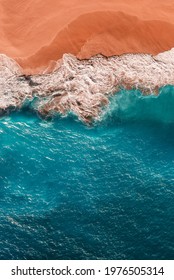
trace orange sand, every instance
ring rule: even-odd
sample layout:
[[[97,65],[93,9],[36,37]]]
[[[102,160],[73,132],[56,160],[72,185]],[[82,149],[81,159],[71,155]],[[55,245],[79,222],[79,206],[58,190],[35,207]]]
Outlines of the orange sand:
[[[61,58],[64,53],[71,53],[75,55],[79,58],[88,58],[98,53],[108,56],[125,53],[148,53],[155,54],[174,47],[174,9],[173,0],[71,0],[6,0],[0,0],[0,53],[3,53],[15,59],[24,68],[26,73],[36,73],[40,71],[52,61]]]

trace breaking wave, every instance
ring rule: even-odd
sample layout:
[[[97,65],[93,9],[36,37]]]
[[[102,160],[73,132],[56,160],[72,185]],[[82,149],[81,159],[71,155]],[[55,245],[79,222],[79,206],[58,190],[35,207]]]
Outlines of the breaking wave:
[[[152,121],[164,123],[174,123],[174,87],[169,85],[160,89],[158,96],[154,94],[146,95],[142,94],[140,90],[127,90],[123,89],[117,93],[111,98],[109,107],[104,109],[102,117],[104,120],[115,121]]]
[[[173,119],[174,92],[173,87],[168,86],[162,89],[159,96],[142,96],[139,91],[130,91],[122,90],[111,99],[110,105],[103,114],[101,122],[93,126],[86,126],[75,117],[70,115],[66,118],[59,117],[49,121],[41,120],[26,107],[20,112],[14,112],[8,116],[1,118],[0,125],[0,253],[0,259],[173,259],[174,254],[173,241],[174,226],[173,221],[174,203],[174,132]]]

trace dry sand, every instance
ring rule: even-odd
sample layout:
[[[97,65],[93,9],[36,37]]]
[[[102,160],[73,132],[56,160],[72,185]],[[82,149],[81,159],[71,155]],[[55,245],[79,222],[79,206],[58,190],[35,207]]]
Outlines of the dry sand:
[[[118,55],[124,53],[143,53],[156,54],[171,49],[174,45],[174,9],[173,0],[87,0],[27,0],[0,0],[0,53],[3,53],[14,59],[24,68],[26,73],[36,73],[40,71],[52,61],[58,60],[65,53],[70,53],[75,55],[79,58],[88,58],[96,54],[100,53],[106,56]]]

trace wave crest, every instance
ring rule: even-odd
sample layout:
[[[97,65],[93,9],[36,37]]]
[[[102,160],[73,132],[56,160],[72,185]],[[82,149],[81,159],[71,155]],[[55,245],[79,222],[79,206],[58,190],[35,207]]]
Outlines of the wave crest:
[[[112,97],[110,101],[110,105],[103,112],[102,120],[113,121],[155,121],[165,123],[174,123],[174,86],[168,85],[161,88],[158,95],[153,94],[147,95],[142,94],[140,90],[129,90],[121,89],[117,94]]]

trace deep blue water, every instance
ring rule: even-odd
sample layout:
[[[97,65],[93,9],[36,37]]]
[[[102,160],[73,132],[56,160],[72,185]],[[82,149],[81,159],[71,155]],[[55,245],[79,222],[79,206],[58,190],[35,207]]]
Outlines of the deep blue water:
[[[72,116],[65,118],[58,117],[51,121],[45,121],[40,119],[28,109],[3,117],[0,122],[0,259],[174,259],[174,246],[173,242],[174,232],[174,88],[169,86],[164,88],[159,96],[144,97],[137,91],[121,91],[111,101],[110,107],[104,111],[101,121],[90,127],[86,126]]]

